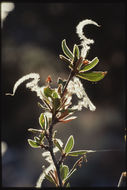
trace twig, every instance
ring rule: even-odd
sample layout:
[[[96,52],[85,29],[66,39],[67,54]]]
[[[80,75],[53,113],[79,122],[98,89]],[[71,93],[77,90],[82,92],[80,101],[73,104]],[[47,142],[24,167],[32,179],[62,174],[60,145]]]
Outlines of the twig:
[[[55,114],[52,119],[52,122],[49,129],[49,136],[48,140],[49,144],[49,150],[53,161],[56,168],[57,173],[59,181],[59,186],[62,187],[62,178],[61,180],[59,165],[57,163],[53,150],[53,145],[52,134],[53,126],[55,123]]]
[[[68,85],[68,84],[73,77],[75,75],[73,71],[71,71],[68,78],[66,83],[64,87],[64,89],[62,93],[61,98],[63,97],[65,92]]]

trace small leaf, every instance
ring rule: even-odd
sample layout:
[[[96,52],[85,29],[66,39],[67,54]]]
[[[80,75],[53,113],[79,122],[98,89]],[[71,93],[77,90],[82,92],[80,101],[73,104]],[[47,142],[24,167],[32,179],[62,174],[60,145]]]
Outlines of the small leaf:
[[[58,99],[58,95],[56,91],[54,90],[52,94],[52,97],[56,99],[57,97]]]
[[[58,78],[58,82],[57,83],[62,85],[63,89],[66,83],[66,80],[62,80],[61,78]]]
[[[48,120],[46,115],[42,113],[41,112],[39,119],[40,127],[41,125],[42,129],[45,129],[45,131],[48,127]]]
[[[42,133],[42,130],[35,129],[31,128],[29,128],[28,131],[34,133]]]
[[[36,143],[40,144],[41,142],[40,138],[35,136],[34,139]]]
[[[55,138],[54,141],[53,141],[55,145],[60,151],[62,154],[63,150],[60,144],[59,143]]]
[[[67,176],[69,172],[69,169],[67,165],[62,165],[61,169],[60,167],[60,172],[62,180],[64,180]]]
[[[54,112],[54,114],[59,107],[60,105],[60,99],[59,98],[55,98],[54,100],[53,98],[53,105],[54,111],[53,109]]]
[[[49,110],[47,108],[43,106],[40,102],[38,102],[38,106],[45,110]]]
[[[43,141],[45,137],[45,132],[44,132],[39,135],[40,141],[40,142],[44,142]]]
[[[70,187],[70,183],[68,182],[66,186],[66,187]]]
[[[44,115],[45,114],[41,113],[39,118],[39,122],[42,129],[44,129],[45,125]]]
[[[81,69],[80,72],[83,72],[91,70],[93,68],[98,64],[99,60],[96,56],[89,64],[84,66],[85,67]]]
[[[56,184],[51,176],[47,175],[46,176],[45,175],[46,179],[52,183],[54,183],[56,186]]]
[[[72,171],[78,167],[76,166],[81,166],[81,164],[83,161],[83,156],[81,157],[77,160],[73,166],[74,167],[70,170]]]
[[[72,175],[77,169],[75,168],[74,170],[70,171],[66,178],[64,179],[65,183],[68,179],[69,181],[69,179]]]
[[[95,152],[97,151],[89,150],[76,150],[78,151],[73,151],[68,153],[68,156],[77,156],[82,155],[88,153]]]
[[[68,108],[67,110],[65,109],[60,110],[61,113],[65,113],[63,112],[67,113],[65,112],[70,113],[71,113],[77,110],[77,109]],[[60,117],[61,119],[61,116]]]
[[[48,123],[48,119],[46,115],[44,115],[45,126],[45,130],[48,129],[49,124]]]
[[[58,92],[61,98],[62,92],[62,85],[60,83],[58,86]]]
[[[57,132],[57,131],[56,129],[53,133],[52,138],[54,139]]]
[[[71,61],[64,56],[63,55],[59,55],[60,59],[66,62],[67,63],[71,64]]]
[[[80,151],[73,151],[68,154],[68,156],[77,156],[81,155],[86,154],[86,151],[78,150]]]
[[[74,58],[75,60],[79,59],[79,49],[77,45],[75,44],[73,48],[73,52]]]
[[[58,179],[56,169],[54,172],[51,170],[50,169],[49,173],[54,182],[57,187],[58,185]]]
[[[47,97],[51,97],[54,90],[49,87],[45,87],[44,90],[44,95]]]
[[[76,116],[71,116],[73,117],[70,117],[66,119],[59,119],[59,122],[67,123],[77,118]]]
[[[68,153],[73,149],[74,145],[74,139],[72,135],[68,138],[68,139],[64,149],[64,152],[67,154]]]
[[[79,73],[77,76],[81,78],[92,82],[96,82],[102,80],[105,76],[107,73],[107,71],[103,72],[99,71],[93,71],[91,72]]]
[[[73,68],[71,64],[70,63],[69,67],[72,71],[73,69]]]
[[[28,139],[28,142],[31,147],[36,148],[40,148],[40,145],[36,142],[34,140]]]
[[[60,120],[69,115],[69,111],[64,109],[65,110],[61,110],[61,114],[59,118],[59,120]]]
[[[62,49],[64,53],[69,59],[73,60],[74,58],[72,53],[69,48],[68,48],[66,44],[66,40],[64,39],[62,42]]]

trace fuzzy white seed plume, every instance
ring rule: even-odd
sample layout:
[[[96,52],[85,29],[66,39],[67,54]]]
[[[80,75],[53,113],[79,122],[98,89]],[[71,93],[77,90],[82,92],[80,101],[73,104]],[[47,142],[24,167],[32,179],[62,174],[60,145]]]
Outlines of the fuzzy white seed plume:
[[[72,109],[76,109],[80,111],[81,111],[83,107],[88,108],[92,111],[95,111],[96,108],[88,97],[82,84],[79,78],[75,77],[72,78],[74,79],[70,81],[67,88],[68,92],[68,95],[69,93],[72,97],[72,94],[76,94],[76,96],[80,99],[78,103],[78,104],[73,106]]]
[[[26,84],[26,88],[28,88],[32,91],[35,91],[40,98],[41,100],[42,98],[42,91],[43,89],[38,86],[38,82],[40,79],[40,75],[37,73],[31,73],[29,74],[28,74],[19,79],[15,84],[13,88],[13,92],[12,94],[10,93],[6,93],[6,95],[9,95],[14,96],[17,89],[22,83],[29,79],[34,79]]]
[[[89,24],[92,24],[97,26],[100,27],[100,25],[99,25],[95,22],[89,19],[87,19],[82,21],[77,25],[76,30],[76,32],[78,35],[81,41],[81,45],[82,47],[81,51],[81,55],[84,59],[86,57],[87,53],[90,48],[90,46],[89,45],[94,43],[94,41],[95,40],[86,38],[83,32],[84,25],[85,26]]]
[[[54,170],[55,168],[53,162],[51,162],[53,163],[48,166],[50,167],[48,167],[45,169],[44,169],[43,173],[41,173],[38,179],[36,184],[36,188],[41,188],[42,183],[45,178],[45,177],[49,172],[50,170]]]
[[[1,5],[1,27],[3,27],[3,22],[6,18],[10,11],[11,12],[15,7],[14,3],[10,2],[2,2]]]

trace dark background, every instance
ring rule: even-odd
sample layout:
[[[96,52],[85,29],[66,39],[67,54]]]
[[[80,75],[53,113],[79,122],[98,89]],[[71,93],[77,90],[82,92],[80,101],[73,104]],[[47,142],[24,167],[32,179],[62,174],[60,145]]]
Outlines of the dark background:
[[[78,23],[85,19],[91,19],[98,23],[101,27],[99,28],[93,25],[89,25],[85,27],[84,31],[87,37],[95,40],[95,44],[91,45],[91,49],[87,58],[90,60],[97,56],[100,61],[95,70],[109,71],[107,75],[102,81],[95,84],[86,81],[82,81],[89,97],[93,103],[97,108],[95,112],[85,109],[77,113],[77,119],[65,125],[61,124],[56,126],[57,131],[57,138],[61,138],[64,144],[72,133],[75,139],[75,145],[74,150],[79,149],[107,150],[111,149],[114,151],[101,152],[88,154],[87,158],[88,162],[85,164],[75,173],[70,182],[72,187],[97,187],[101,186],[108,187],[117,186],[121,173],[125,168],[125,143],[124,139],[125,129],[125,3],[57,3],[15,3],[15,8],[7,17],[3,24],[2,33],[2,64],[1,68],[2,104],[2,141],[7,142],[7,150],[2,158],[2,185],[5,187],[30,187],[35,186],[37,180],[42,170],[42,164],[48,165],[41,156],[41,151],[37,149],[33,149],[27,144],[27,139],[32,137],[31,133],[26,130],[29,128],[39,128],[38,118],[42,110],[36,105],[39,100],[34,92],[30,92],[23,84],[19,87],[14,97],[8,96],[4,94],[12,91],[14,83],[22,76],[32,72],[39,73],[41,77],[40,84],[44,86],[46,77],[50,74],[53,81],[53,86],[56,86],[56,81],[59,76],[66,79],[69,73],[68,67],[58,57],[62,53],[61,46],[61,41],[66,38],[68,46],[72,49],[74,44],[79,44],[80,42],[75,30]],[[69,158],[64,162],[71,168],[76,159],[74,158]],[[49,187],[52,185],[45,181],[42,187]]]

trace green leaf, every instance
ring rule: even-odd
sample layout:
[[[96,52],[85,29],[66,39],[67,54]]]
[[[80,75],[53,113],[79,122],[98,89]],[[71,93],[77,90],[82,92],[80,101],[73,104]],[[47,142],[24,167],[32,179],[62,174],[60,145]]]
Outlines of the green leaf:
[[[87,153],[87,150],[80,150],[76,151],[73,151],[68,153],[68,156],[77,156],[82,155]]]
[[[62,88],[63,88],[61,84],[59,84],[58,87],[58,92],[61,98],[62,92]]]
[[[50,88],[51,87],[48,87],[44,88],[44,95],[48,98],[49,96],[52,100],[57,99],[58,99],[58,94],[55,90]],[[57,100],[57,102],[58,102],[58,101]]]
[[[64,56],[63,55],[59,55],[60,59],[66,62],[67,63],[71,64],[71,61]]]
[[[46,115],[44,115],[45,126],[45,130],[48,129],[48,119]]]
[[[60,172],[62,180],[64,180],[67,176],[69,172],[69,169],[67,165],[62,165],[61,169],[60,167]]]
[[[96,152],[96,150],[79,150],[75,151],[69,152],[68,156],[74,156],[83,155],[83,154]]]
[[[53,98],[53,106],[54,110],[53,110],[55,114],[55,111],[59,108],[60,104],[60,99],[59,98],[55,98],[54,100]]]
[[[56,129],[53,133],[52,138],[54,139],[57,132],[57,131]]]
[[[66,186],[66,187],[70,187],[70,183],[68,182]]]
[[[28,142],[31,147],[36,148],[40,148],[40,146],[36,141],[29,139],[28,138]]]
[[[53,141],[55,145],[60,151],[61,152],[63,152],[63,150],[61,146],[57,140],[55,138],[54,141]]]
[[[41,140],[40,139],[40,138],[35,136],[34,138],[35,142],[37,142],[39,145]]]
[[[73,149],[74,145],[74,139],[72,135],[68,138],[68,139],[64,149],[64,152],[67,154]]]
[[[40,102],[38,102],[38,106],[45,110],[49,110],[47,108],[43,106]]]
[[[40,127],[41,125],[42,129],[45,129],[45,131],[48,127],[48,120],[46,115],[42,113],[41,112],[39,119]]]
[[[83,72],[91,70],[93,68],[98,64],[99,60],[96,56],[89,64],[84,66],[84,68],[79,71],[82,72]]]
[[[34,133],[41,133],[43,131],[41,130],[31,128],[29,128],[28,131]]]
[[[69,67],[72,71],[73,69],[73,67],[71,63],[69,66]]]
[[[65,109],[60,110],[61,113],[68,112],[66,113],[71,113],[77,110],[77,109],[68,108],[67,110]]]
[[[75,168],[74,170],[70,171],[66,178],[64,179],[65,183],[68,179],[69,181],[69,179],[72,175],[77,169]]]
[[[64,53],[69,59],[73,60],[74,58],[72,53],[69,48],[68,48],[66,44],[66,40],[64,39],[62,42],[62,49]]]
[[[44,129],[45,125],[44,115],[45,114],[41,113],[39,119],[39,123],[42,129]]]
[[[66,83],[66,80],[62,80],[61,78],[58,78],[58,82],[57,83],[62,85],[63,89]]]
[[[45,132],[44,132],[40,134],[39,137],[41,142],[43,142],[43,141],[45,137]]]
[[[77,45],[75,44],[73,48],[73,51],[74,59],[77,59],[75,60],[79,59],[79,49]]]
[[[47,97],[51,97],[54,90],[49,87],[45,87],[44,90],[44,95]]]
[[[56,184],[52,178],[51,176],[47,175],[45,175],[46,179],[52,183],[54,183],[56,186]]]
[[[105,76],[107,73],[107,71],[103,72],[99,71],[93,71],[91,72],[79,73],[77,76],[81,78],[92,82],[96,82],[102,80]]]
[[[52,94],[52,97],[56,99],[57,97],[58,99],[58,95],[56,91],[54,90]]]

